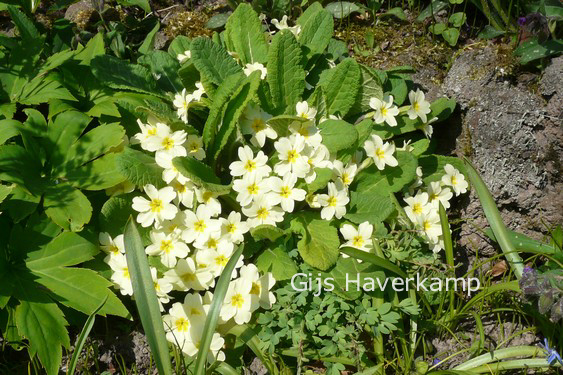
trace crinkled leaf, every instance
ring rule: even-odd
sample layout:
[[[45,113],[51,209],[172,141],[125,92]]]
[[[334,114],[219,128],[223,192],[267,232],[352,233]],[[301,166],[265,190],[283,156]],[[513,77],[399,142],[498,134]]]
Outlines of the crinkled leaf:
[[[219,86],[228,76],[243,72],[241,68],[223,47],[213,42],[211,39],[203,37],[198,37],[191,42],[191,58],[194,64],[201,74],[214,83]]]
[[[387,193],[399,191],[412,182],[416,175],[417,159],[411,153],[403,151],[397,151],[394,155],[398,162],[398,166],[395,167],[385,166],[384,170],[380,171],[373,165],[360,172],[353,183],[356,187],[351,190],[365,194],[373,194],[386,195]]]
[[[339,248],[340,242],[337,230],[329,221],[318,219],[311,215],[304,214],[292,220],[290,228],[292,232],[300,234],[301,237],[298,243],[298,249],[301,256],[308,264],[321,270],[326,270],[336,263],[339,255]]]
[[[393,212],[394,208],[393,203],[388,195],[373,193],[364,193],[361,191],[352,191],[350,194],[350,206],[345,218],[357,224],[367,221],[373,225],[377,225],[384,220]]]
[[[163,169],[157,164],[154,158],[141,151],[136,150],[129,148],[125,148],[125,150],[117,155],[115,162],[119,173],[125,177],[128,181],[139,187],[142,187],[148,184],[151,184],[159,188],[165,185],[162,179],[162,173]]]
[[[220,180],[214,173],[210,167],[202,162],[190,157],[178,157],[173,160],[174,165],[182,175],[188,178],[196,184],[201,186],[210,191],[221,194],[227,194],[230,190],[230,185],[222,185]]]
[[[258,241],[266,239],[272,241],[274,241],[280,237],[284,235],[284,231],[281,229],[272,225],[263,224],[253,228],[249,230],[251,235],[256,241]]]
[[[334,22],[332,14],[320,6],[320,4],[316,7],[314,2],[297,20],[297,24],[301,26],[301,31],[298,40],[305,48],[305,53],[307,60],[313,56],[322,53],[327,47],[333,34]]]
[[[119,89],[130,90],[142,93],[156,95],[156,82],[150,71],[146,68],[140,65],[127,63],[125,61],[109,55],[101,55],[94,57],[91,61],[92,73],[105,85],[115,89]]]
[[[329,11],[335,18],[339,19],[348,17],[351,14],[355,12],[360,12],[361,8],[356,4],[351,2],[345,1],[338,1],[336,2],[332,2],[326,5],[325,9]]]
[[[258,62],[264,64],[268,57],[268,46],[262,28],[261,22],[250,4],[241,2],[231,16],[227,20],[224,38],[228,50],[236,52],[240,60],[243,65]]]
[[[281,281],[290,279],[298,270],[297,266],[286,250],[282,246],[271,249],[267,249],[259,255],[256,261],[256,265],[259,270],[264,273],[268,272],[272,273],[276,281]]]
[[[348,58],[339,63],[335,68],[325,71],[321,77],[321,85],[326,96],[328,111],[329,114],[338,114],[343,117],[345,117],[354,104],[359,92],[361,76],[360,67],[356,61],[352,58]]]
[[[318,127],[322,136],[322,142],[332,154],[340,150],[345,149],[355,144],[358,138],[358,133],[355,127],[351,124],[342,120],[335,120],[329,119],[319,124]]]

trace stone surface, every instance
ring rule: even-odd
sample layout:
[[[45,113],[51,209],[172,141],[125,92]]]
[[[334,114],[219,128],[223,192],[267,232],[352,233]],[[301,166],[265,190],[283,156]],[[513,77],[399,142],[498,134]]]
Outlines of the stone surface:
[[[457,100],[462,112],[461,130],[455,146],[455,154],[469,157],[489,188],[498,205],[506,225],[511,229],[520,231],[540,240],[548,227],[563,223],[563,179],[561,173],[563,158],[562,146],[563,142],[562,113],[563,90],[561,81],[563,64],[562,57],[556,58],[545,71],[539,85],[539,90],[544,96],[532,93],[527,87],[513,84],[500,73],[499,59],[493,46],[483,49],[463,51],[455,61],[442,84],[442,93]],[[459,242],[471,251],[485,255],[492,255],[496,252],[483,237],[480,229],[488,226],[476,195],[472,192],[461,213],[463,221]]]

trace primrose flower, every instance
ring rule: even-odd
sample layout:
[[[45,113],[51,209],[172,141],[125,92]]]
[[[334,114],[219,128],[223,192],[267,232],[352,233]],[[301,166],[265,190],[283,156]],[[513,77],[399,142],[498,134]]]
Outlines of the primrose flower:
[[[183,353],[190,357],[195,357],[198,353],[201,341],[204,331],[204,323],[200,324],[194,324],[189,331],[189,338],[186,343],[182,348]],[[216,361],[225,361],[225,354],[221,350],[224,345],[224,340],[219,333],[213,333],[212,339],[207,357],[207,362],[212,363]]]
[[[289,138],[287,137],[281,138],[273,144],[278,153],[279,161],[274,167],[274,171],[280,176],[285,176],[289,174],[292,174],[299,178],[303,178],[310,171],[310,166],[308,162],[308,158],[304,155],[302,155],[305,145],[305,138],[298,134],[292,134]]]
[[[104,261],[108,262],[110,258],[113,256],[118,256],[125,253],[124,238],[123,234],[121,234],[112,239],[109,233],[103,232],[99,234],[99,238],[100,248],[107,254],[108,254]]]
[[[430,183],[427,187],[428,198],[428,202],[433,205],[435,209],[438,209],[440,201],[446,210],[450,205],[449,200],[453,197],[453,193],[451,191],[448,187],[443,187],[439,181],[435,181]]]
[[[297,181],[297,177],[293,175],[286,175],[283,179],[276,177],[270,177],[269,182],[272,193],[268,195],[268,199],[272,200],[273,205],[281,203],[282,209],[287,212],[293,212],[295,203],[295,201],[304,201],[306,194],[305,190],[294,187]]]
[[[204,93],[205,95],[205,90],[202,83],[198,81],[198,82],[195,83],[196,89],[192,94],[193,97],[195,101],[200,101]]]
[[[170,302],[170,298],[168,293],[172,291],[173,287],[168,281],[162,278],[158,278],[158,271],[153,267],[150,268],[151,275],[156,293],[158,298],[161,312],[164,311],[163,304]]]
[[[155,256],[160,256],[161,263],[170,269],[175,266],[177,262],[177,258],[185,258],[189,253],[190,249],[186,244],[180,241],[171,234],[166,234],[162,232],[151,231],[150,236],[152,243],[145,250],[148,255]]]
[[[249,218],[248,223],[251,228],[259,225],[266,224],[276,226],[276,222],[282,222],[284,213],[281,208],[273,205],[271,200],[265,195],[262,195],[257,198],[251,206],[242,208],[243,213]]]
[[[433,133],[433,128],[431,124],[439,120],[437,117],[434,117],[428,121],[423,123],[419,128],[424,134],[427,138],[431,138],[431,137]]]
[[[177,196],[172,187],[166,187],[158,190],[153,185],[149,184],[144,186],[144,190],[150,199],[150,201],[143,197],[134,197],[132,201],[132,208],[136,211],[140,212],[137,218],[137,222],[141,224],[141,226],[146,227],[151,226],[154,222],[158,225],[164,220],[171,220],[176,216],[178,209],[175,205],[170,203]]]
[[[197,266],[211,273],[215,277],[219,276],[223,271],[233,253],[234,249],[232,246],[223,246],[225,243],[212,249],[211,248],[199,250],[196,255]],[[235,266],[235,269],[240,268],[243,264],[242,258],[240,258]],[[236,276],[236,271],[234,269],[232,277]]]
[[[398,162],[393,155],[395,151],[395,144],[387,142],[383,143],[383,141],[380,137],[376,135],[372,135],[370,140],[366,140],[364,143],[364,148],[366,152],[367,156],[372,158],[376,166],[379,170],[383,170],[387,164],[392,167],[398,166]]]
[[[267,68],[262,64],[258,62],[256,62],[252,64],[246,64],[245,68],[243,70],[245,75],[248,76],[255,71],[260,71],[261,73],[260,77],[262,81],[266,78],[267,72]]]
[[[342,247],[351,247],[367,252],[369,252],[373,245],[372,237],[373,231],[373,226],[367,221],[360,224],[357,229],[353,226],[349,224],[345,224],[339,229],[346,242],[340,246]],[[348,257],[345,253],[342,257]]]
[[[280,21],[276,19],[272,19],[271,22],[279,31],[286,29],[293,33],[296,37],[300,34],[301,30],[301,26],[297,25],[292,27],[288,26],[288,21],[287,23],[288,18],[285,14]]]
[[[121,295],[133,295],[133,290],[125,254],[120,254],[111,257],[108,262],[109,267],[111,268],[113,272],[111,276],[111,281],[119,288]]]
[[[442,231],[441,227],[440,218],[436,210],[431,210],[426,213],[423,213],[415,217],[417,224],[421,230],[428,237],[430,241],[436,243],[439,241],[438,237],[442,235]]]
[[[181,63],[191,58],[191,51],[189,50],[187,50],[182,53],[178,54],[177,57],[178,61]]]
[[[255,175],[248,175],[241,179],[234,180],[233,185],[233,190],[237,192],[236,200],[243,206],[248,206],[260,196],[264,195],[270,191],[270,186],[268,182],[268,179],[264,179]]]
[[[250,263],[241,267],[240,272],[241,278],[253,281],[252,282],[252,286],[250,291],[251,299],[251,313],[261,307],[268,309],[276,302],[276,296],[269,290],[275,285],[275,280],[273,276],[270,272],[266,273],[261,277],[258,270],[254,264]]]
[[[240,243],[244,241],[244,234],[248,232],[249,228],[247,223],[241,220],[241,213],[234,211],[232,211],[227,218],[221,218],[221,234],[225,237],[230,241],[234,243]]]
[[[393,97],[391,94],[390,96],[381,100],[374,97],[370,99],[369,104],[371,108],[375,110],[374,121],[376,124],[380,124],[384,122],[393,127],[397,125],[397,122],[395,118],[399,113],[398,107],[393,105]]]
[[[189,105],[194,99],[193,95],[187,93],[185,87],[181,93],[176,94],[174,99],[173,104],[177,109],[177,115],[184,123],[188,123],[188,111]]]
[[[163,322],[165,329],[167,341],[178,344],[183,351],[183,348],[190,339],[189,336],[189,331],[192,327],[184,306],[181,302],[176,302],[171,307],[167,315],[163,315]]]
[[[133,136],[133,140],[141,144],[141,147],[146,150],[148,146],[149,140],[157,135],[157,128],[156,123],[149,122],[148,124],[144,124],[139,118],[137,122],[142,133],[138,133]]]
[[[176,200],[187,208],[192,208],[194,203],[194,189],[193,184],[189,181],[184,182],[186,183],[182,183],[178,180],[176,180],[171,184],[174,189],[177,195]]]
[[[404,200],[408,206],[405,207],[405,212],[409,218],[412,222],[417,223],[418,217],[422,215],[427,214],[433,209],[433,206],[429,204],[429,197],[428,193],[419,191],[415,196],[405,197]]]
[[[195,188],[196,197],[198,202],[205,205],[208,209],[212,217],[218,216],[222,210],[222,206],[217,198],[219,195],[202,187],[203,188]]]
[[[204,159],[205,157],[205,152],[203,148],[203,145],[202,138],[196,135],[189,135],[186,140],[186,145],[188,156],[194,157],[195,159],[200,160]]]
[[[266,138],[272,139],[276,139],[278,135],[277,135],[276,131],[266,122],[273,116],[263,111],[255,104],[251,102],[246,107],[241,117],[240,122],[243,135],[244,134],[249,134],[252,136],[250,142],[257,147],[263,147],[265,143]]]
[[[318,128],[314,125],[313,121],[309,121],[303,122],[299,121],[295,121],[289,125],[289,130],[293,133],[299,134],[305,138],[305,142],[310,146],[314,148],[319,147],[322,141],[322,137]]]
[[[183,130],[172,132],[170,128],[166,125],[161,123],[157,123],[157,133],[156,137],[151,137],[147,142],[147,151],[156,151],[156,158],[160,158],[164,154],[171,157],[186,156],[186,149],[182,146],[186,140],[186,134]]]
[[[237,279],[230,283],[220,312],[220,317],[223,322],[226,322],[233,317],[236,324],[244,324],[249,322],[251,317],[252,298],[250,294],[252,287],[252,279],[249,278],[250,275],[245,274],[244,278],[241,274],[241,278]]]
[[[175,267],[165,272],[164,277],[167,281],[173,285],[174,290],[184,291],[193,290],[200,291],[208,289],[214,282],[214,276],[207,268],[198,268],[194,260],[190,257],[184,259],[179,259]]]
[[[326,147],[321,144],[316,147],[311,146],[310,144],[306,144],[303,150],[303,154],[307,159],[307,161],[310,167],[308,173],[304,176],[305,182],[309,184],[316,179],[316,173],[315,168],[332,168],[333,166],[330,160],[330,153]]]
[[[444,169],[447,174],[443,176],[441,180],[443,184],[451,187],[457,196],[466,192],[468,187],[468,182],[465,180],[465,176],[462,174],[455,168],[450,164],[445,164]]]
[[[346,189],[342,186],[339,190],[334,182],[328,182],[328,194],[318,194],[318,200],[319,204],[323,207],[321,211],[321,218],[325,220],[331,220],[334,216],[338,219],[342,218],[346,212],[346,206],[349,202],[349,198]]]
[[[411,104],[407,112],[408,116],[412,121],[418,117],[425,123],[427,122],[427,116],[431,111],[429,102],[425,100],[425,96],[424,92],[419,89],[416,91],[410,91],[408,96]]]
[[[266,155],[260,150],[255,157],[252,150],[248,145],[243,147],[239,147],[238,151],[239,161],[236,161],[230,164],[229,168],[231,172],[230,173],[233,177],[255,175],[259,178],[267,177],[271,173],[271,168],[267,165],[268,159]]]
[[[303,102],[298,102],[296,105],[296,110],[297,116],[306,119],[310,120],[314,120],[317,113],[317,109],[313,107],[309,107],[309,104],[305,101],[301,101]]]
[[[343,184],[347,189],[353,181],[358,167],[353,163],[349,163],[345,168],[343,163],[339,160],[335,160],[332,164],[333,164],[333,171],[335,176],[337,180]]]
[[[210,234],[220,229],[220,224],[218,220],[212,218],[212,211],[205,205],[199,205],[195,213],[193,211],[189,210],[184,211],[185,218],[184,223],[186,229],[182,233],[182,239],[187,243],[191,243],[197,240],[200,242],[206,241]]]

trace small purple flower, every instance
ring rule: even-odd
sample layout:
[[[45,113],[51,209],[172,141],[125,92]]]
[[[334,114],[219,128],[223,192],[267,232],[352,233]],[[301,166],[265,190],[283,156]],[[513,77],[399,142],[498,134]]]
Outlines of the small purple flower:
[[[551,366],[556,359],[562,366],[563,364],[563,360],[561,356],[556,350],[555,348],[550,348],[549,345],[547,338],[544,338],[544,344],[538,344],[545,350],[547,357],[547,363]]]
[[[527,21],[527,17],[520,17],[518,20],[518,25],[522,27],[523,26],[525,25]]]
[[[432,363],[432,366],[436,366],[441,365],[439,364],[443,361],[441,359],[437,358],[435,358]]]
[[[525,273],[533,271],[533,268],[529,266],[525,266],[523,270],[523,273]]]

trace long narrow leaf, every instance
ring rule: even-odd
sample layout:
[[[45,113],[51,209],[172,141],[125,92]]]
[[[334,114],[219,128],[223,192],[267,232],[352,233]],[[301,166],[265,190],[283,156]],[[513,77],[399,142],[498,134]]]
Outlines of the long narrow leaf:
[[[127,262],[132,284],[136,305],[139,313],[140,319],[157,366],[159,374],[164,375],[172,374],[172,369],[166,337],[159,307],[158,299],[155,291],[145,250],[140,236],[132,217],[130,217],[125,230],[124,240]]]
[[[465,159],[466,172],[478,196],[483,208],[483,210],[495,237],[504,254],[514,271],[517,278],[520,279],[524,268],[522,259],[516,251],[510,239],[509,233],[503,222],[499,211],[490,192],[485,184],[469,161]]]
[[[213,298],[206,320],[204,328],[204,332],[202,336],[195,365],[195,375],[204,375],[206,371],[206,366],[208,353],[212,340],[213,335],[216,329],[220,311],[230,282],[232,273],[238,260],[242,253],[244,248],[244,243],[234,252],[224,269],[216,285]]]
[[[96,315],[102,308],[106,302],[108,297],[106,296],[100,305],[91,313],[86,321],[80,334],[77,339],[74,350],[73,354],[69,363],[67,374],[72,375],[74,374],[78,361],[78,359],[88,337],[95,322]]]

